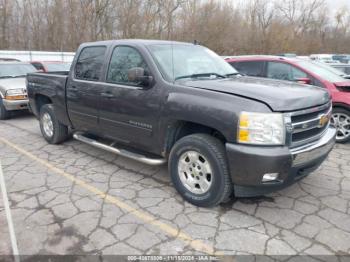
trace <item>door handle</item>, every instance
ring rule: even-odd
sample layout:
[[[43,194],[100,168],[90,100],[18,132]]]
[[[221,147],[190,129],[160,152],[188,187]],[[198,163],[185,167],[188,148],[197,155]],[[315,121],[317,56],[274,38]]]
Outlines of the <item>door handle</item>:
[[[115,96],[110,92],[105,92],[101,93],[101,96],[104,97],[108,98],[112,98]]]
[[[77,92],[77,87],[75,86],[71,86],[70,89],[70,91],[75,92]]]

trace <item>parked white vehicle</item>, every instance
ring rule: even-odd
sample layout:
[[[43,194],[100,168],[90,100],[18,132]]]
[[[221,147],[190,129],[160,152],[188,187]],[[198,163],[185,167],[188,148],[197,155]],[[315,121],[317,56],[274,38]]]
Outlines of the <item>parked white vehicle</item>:
[[[333,59],[333,54],[311,54],[310,57],[311,60],[320,61],[320,62],[329,63],[335,63],[339,62]]]

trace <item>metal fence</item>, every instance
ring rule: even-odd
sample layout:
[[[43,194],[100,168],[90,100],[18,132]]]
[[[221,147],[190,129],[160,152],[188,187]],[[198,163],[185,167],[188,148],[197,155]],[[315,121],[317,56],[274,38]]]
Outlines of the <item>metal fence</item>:
[[[0,58],[9,58],[18,59],[22,61],[57,61],[72,62],[73,59],[75,54],[74,52],[56,52],[34,51],[16,51],[0,50]]]

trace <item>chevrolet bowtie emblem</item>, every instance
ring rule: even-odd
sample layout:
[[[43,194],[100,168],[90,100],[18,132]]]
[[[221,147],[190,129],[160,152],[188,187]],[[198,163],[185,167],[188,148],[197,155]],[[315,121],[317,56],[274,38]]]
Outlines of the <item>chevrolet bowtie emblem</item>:
[[[319,122],[319,126],[322,127],[323,127],[327,124],[329,120],[329,116],[327,115],[322,115],[320,118]]]

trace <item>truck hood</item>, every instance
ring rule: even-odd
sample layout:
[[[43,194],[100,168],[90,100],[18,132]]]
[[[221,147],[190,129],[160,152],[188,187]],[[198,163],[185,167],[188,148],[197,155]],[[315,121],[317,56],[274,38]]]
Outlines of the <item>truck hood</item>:
[[[14,89],[21,88],[26,89],[25,81],[25,77],[20,77],[22,78],[12,78],[0,79],[0,92],[4,92],[10,89]]]
[[[312,86],[299,84],[286,81],[273,80],[264,78],[249,77],[243,76],[239,76],[232,78],[209,80],[194,80],[184,81],[183,84],[187,86],[205,89],[240,96],[256,100],[266,104],[274,111],[284,112],[289,111],[293,111],[325,104],[330,100],[330,96],[328,92],[320,88]]]

